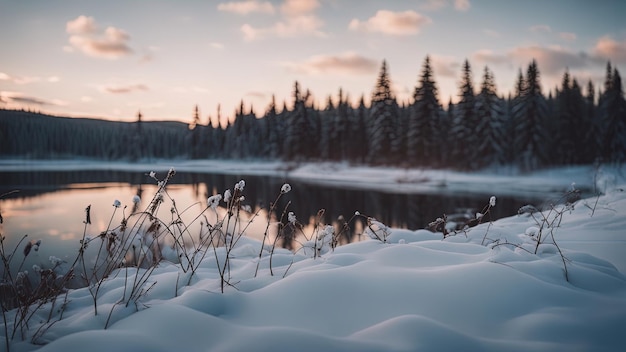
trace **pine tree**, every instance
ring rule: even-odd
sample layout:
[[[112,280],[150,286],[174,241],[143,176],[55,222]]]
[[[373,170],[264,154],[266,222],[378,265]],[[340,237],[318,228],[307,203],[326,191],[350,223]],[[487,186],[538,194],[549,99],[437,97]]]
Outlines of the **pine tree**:
[[[328,95],[326,107],[320,118],[320,129],[319,148],[320,157],[324,160],[329,160],[336,156],[335,152],[337,148],[337,143],[335,133],[335,128],[337,116],[337,112],[332,99],[332,96]]]
[[[349,159],[356,162],[364,162],[365,158],[368,154],[368,132],[366,122],[368,115],[368,113],[363,94],[359,100],[359,104],[355,111],[351,115],[352,119],[350,125],[349,124],[350,130]]]
[[[271,101],[265,113],[264,118],[266,120],[267,136],[266,142],[267,148],[266,147],[267,156],[272,159],[277,158],[280,154],[280,138],[281,130],[279,126],[278,115],[276,109],[275,95],[272,95]]]
[[[573,93],[571,87],[569,72],[566,70],[563,77],[560,91],[557,92],[556,102],[556,118],[552,121],[552,125],[550,131],[555,142],[552,146],[555,152],[551,161],[557,164],[572,164],[575,154],[574,146],[576,142],[572,126],[574,119],[571,107],[573,103]]]
[[[142,132],[142,117],[141,111],[137,111],[137,119],[135,123],[136,124],[135,133],[132,139],[132,144],[131,153],[130,157],[131,161],[135,161],[144,157],[146,157],[145,152],[145,143]]]
[[[477,156],[477,149],[479,141],[475,132],[478,124],[476,110],[476,102],[472,77],[469,61],[465,60],[463,66],[462,77],[460,87],[460,99],[456,109],[456,120],[452,123],[451,136],[453,148],[452,153],[452,157],[456,166],[462,169],[470,169],[474,168],[474,161]]]
[[[586,131],[584,144],[585,150],[582,162],[585,163],[591,163],[596,161],[601,156],[602,144],[602,127],[601,122],[597,117],[597,109],[595,101],[595,89],[592,81],[590,79],[587,85],[587,92],[584,103],[584,119],[586,120],[589,127]]]
[[[427,55],[424,62],[418,84],[415,89],[413,96],[414,102],[410,109],[409,120],[407,124],[407,134],[406,141],[408,162],[412,165],[434,165],[441,159],[440,148],[442,135],[448,132],[440,130],[438,124],[440,117],[441,108],[437,96],[437,88],[433,76],[433,72],[430,63],[430,59]]]
[[[615,68],[610,73],[610,62],[607,66],[607,78],[605,82],[605,91],[602,97],[602,101],[601,108],[604,115],[603,119],[605,128],[604,135],[603,155],[607,157],[610,162],[619,163],[626,161],[626,106],[620,72]]]
[[[306,156],[307,141],[308,139],[306,135],[310,133],[308,123],[307,110],[305,106],[305,100],[308,96],[301,96],[299,83],[296,81],[294,85],[294,93],[293,91],[294,103],[293,109],[286,117],[286,131],[283,147],[283,154],[286,160],[303,160]]]
[[[199,108],[197,104],[194,108],[193,118],[189,125],[190,134],[190,154],[192,159],[197,159],[200,157],[201,141],[200,118]]]
[[[494,78],[492,72],[485,66],[480,92],[476,98],[476,108],[477,124],[474,131],[476,142],[475,154],[472,160],[472,169],[484,167],[492,163],[498,159],[497,154],[501,154],[507,141],[503,135],[502,107],[502,103],[497,94]]]
[[[517,121],[515,121],[515,148],[517,164],[521,169],[527,171],[535,169],[548,163],[548,156],[549,150],[546,146],[548,139],[545,133],[546,113],[547,107],[545,98],[541,91],[539,71],[535,60],[533,60],[528,68],[524,86],[521,92],[521,114],[516,115]]]
[[[372,95],[372,102],[369,119],[370,132],[369,143],[369,153],[368,158],[371,163],[378,164],[394,160],[395,155],[392,155],[392,141],[396,138],[394,127],[397,116],[397,104],[394,96],[391,90],[391,83],[387,69],[386,61],[383,61],[376,85]]]
[[[437,142],[439,145],[440,153],[439,160],[439,165],[445,167],[449,167],[453,166],[451,157],[452,153],[452,150],[450,141],[451,137],[449,131],[451,130],[453,121],[456,119],[456,113],[455,106],[453,103],[451,96],[448,102],[448,107],[446,112],[440,114],[440,123],[437,127],[439,132],[437,133],[439,137]]]
[[[348,114],[349,106],[347,101],[343,94],[343,91],[340,87],[338,98],[333,130],[331,139],[335,141],[336,149],[330,151],[335,154],[334,159],[342,160],[346,160],[349,140],[349,118]]]

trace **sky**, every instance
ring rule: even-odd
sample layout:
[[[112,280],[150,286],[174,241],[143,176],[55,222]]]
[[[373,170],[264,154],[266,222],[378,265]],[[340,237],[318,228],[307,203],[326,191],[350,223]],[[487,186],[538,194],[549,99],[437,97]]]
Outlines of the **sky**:
[[[462,63],[466,58],[471,65],[475,87],[479,87],[484,66],[493,70],[499,95],[513,90],[519,70],[525,70],[533,58],[538,62],[544,95],[559,85],[566,68],[584,87],[590,79],[601,89],[608,60],[623,73],[626,67],[626,2],[618,0],[538,0],[516,1],[474,0],[342,0],[144,1],[44,0],[22,1],[0,0],[0,107],[29,109],[65,116],[94,117],[133,122],[139,110],[145,120],[191,120],[195,105],[199,107],[202,123],[217,123],[219,105],[223,122],[232,117],[243,99],[246,111],[253,107],[257,115],[262,115],[274,95],[279,106],[291,105],[294,82],[311,91],[318,107],[323,108],[331,95],[336,101],[340,87],[354,104],[363,96],[369,101],[382,61],[386,59],[394,91],[400,102],[410,102],[426,56],[430,55],[442,105],[458,99]]]

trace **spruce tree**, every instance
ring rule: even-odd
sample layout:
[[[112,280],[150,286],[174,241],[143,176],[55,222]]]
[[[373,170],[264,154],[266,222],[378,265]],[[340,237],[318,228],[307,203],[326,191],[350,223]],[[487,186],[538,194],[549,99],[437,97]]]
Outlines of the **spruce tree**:
[[[375,88],[372,94],[370,115],[368,123],[370,127],[369,146],[369,152],[368,159],[371,163],[378,164],[392,161],[396,158],[392,153],[392,141],[396,138],[394,126],[397,118],[397,104],[394,96],[391,90],[391,83],[387,69],[386,61],[383,61]]]
[[[497,154],[501,154],[507,141],[504,135],[503,127],[504,123],[502,119],[503,115],[502,107],[502,103],[497,94],[494,78],[492,72],[485,66],[480,92],[476,98],[476,110],[477,124],[474,131],[476,142],[475,154],[472,160],[473,163],[471,168],[482,168],[492,163],[498,159]]]
[[[335,142],[336,149],[331,151],[335,156],[334,159],[342,160],[346,159],[349,139],[349,107],[346,98],[343,94],[343,91],[340,87],[334,123],[334,128],[332,134],[332,138]]]
[[[280,154],[281,145],[280,144],[280,137],[279,137],[282,132],[279,125],[278,116],[276,108],[275,94],[274,96],[273,94],[270,103],[267,109],[264,117],[267,121],[267,138],[266,142],[267,146],[267,153],[268,157],[272,159],[277,158]]]
[[[335,134],[335,128],[337,116],[337,112],[331,96],[328,95],[326,107],[320,117],[320,137],[318,142],[319,146],[319,151],[320,157],[324,160],[329,160],[336,156],[335,152],[337,148],[337,142]]]
[[[584,119],[586,120],[589,127],[585,132],[585,143],[584,141],[585,150],[582,162],[587,163],[595,162],[601,156],[602,144],[602,127],[601,122],[597,117],[597,108],[595,100],[595,89],[592,81],[590,79],[587,85],[587,93],[584,100]]]
[[[554,142],[552,146],[555,152],[553,153],[552,162],[558,164],[572,164],[575,155],[574,152],[575,139],[572,126],[574,119],[572,112],[571,106],[573,102],[573,97],[570,80],[569,72],[566,70],[563,76],[561,87],[556,96],[556,113],[550,129]]]
[[[441,108],[437,96],[437,88],[434,79],[429,57],[427,56],[424,61],[421,74],[413,95],[414,102],[410,109],[409,119],[407,125],[406,146],[407,144],[407,161],[412,165],[433,165],[440,164],[441,138],[448,131],[442,131],[438,125],[440,118]]]
[[[611,73],[607,69],[607,77],[605,85],[605,90],[602,100],[602,110],[605,129],[604,134],[604,138],[603,155],[607,157],[609,162],[618,163],[623,163],[626,159],[626,104],[622,85],[621,76],[616,67]],[[610,67],[610,63],[607,67]]]
[[[202,135],[201,137],[200,122],[200,116],[198,104],[194,107],[193,118],[189,126],[190,134],[190,154],[192,159],[197,159],[200,157],[201,143]]]
[[[520,96],[521,100],[521,114],[516,115],[515,128],[515,149],[517,165],[524,171],[529,171],[548,164],[548,155],[551,151],[547,147],[548,137],[545,130],[547,107],[545,98],[541,92],[540,79],[540,74],[535,60],[533,60],[528,68],[524,86]]]
[[[300,87],[298,82],[296,81],[294,85],[294,90],[293,94],[294,102],[293,110],[286,117],[286,133],[283,146],[283,154],[286,160],[304,160],[307,154],[306,150],[307,146],[307,136],[310,132],[308,123],[307,110],[305,104],[305,99],[308,96],[303,96],[300,92]]]
[[[463,66],[460,87],[460,100],[456,108],[456,118],[452,125],[451,131],[452,149],[452,157],[456,166],[462,169],[474,169],[474,161],[477,156],[478,140],[476,133],[478,122],[476,116],[476,102],[472,78],[471,69],[468,60],[465,60]]]
[[[351,115],[353,119],[349,126],[350,128],[349,159],[356,162],[364,162],[366,157],[368,154],[368,131],[366,122],[368,115],[368,110],[365,104],[364,96],[362,95],[359,101],[359,104],[355,111]]]

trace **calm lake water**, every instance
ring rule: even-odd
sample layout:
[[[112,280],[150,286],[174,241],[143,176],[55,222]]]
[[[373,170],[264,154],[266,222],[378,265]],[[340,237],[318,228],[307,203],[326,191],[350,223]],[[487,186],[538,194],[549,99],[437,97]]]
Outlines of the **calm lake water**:
[[[0,212],[4,221],[0,226],[0,232],[6,237],[5,248],[12,249],[25,234],[29,240],[42,240],[39,250],[31,253],[23,267],[28,270],[35,264],[41,267],[50,267],[49,256],[55,256],[70,262],[75,258],[84,232],[92,238],[111,226],[118,226],[123,217],[131,212],[133,196],[138,195],[142,198],[139,209],[146,209],[157,189],[156,182],[147,173],[111,171],[34,171],[30,172],[0,172],[0,195],[14,191],[0,199]],[[207,206],[207,196],[221,194],[242,179],[247,183],[244,190],[245,202],[258,216],[244,215],[244,220],[255,218],[246,232],[247,236],[261,238],[267,223],[267,210],[277,197],[283,184],[288,182],[293,190],[282,196],[277,204],[274,219],[280,219],[281,214],[292,211],[304,226],[305,233],[311,233],[313,223],[320,209],[325,209],[321,223],[339,225],[338,218],[349,219],[356,212],[373,217],[392,227],[415,229],[425,228],[428,223],[445,214],[476,213],[488,203],[491,194],[477,195],[399,194],[365,190],[326,187],[299,182],[282,177],[177,172],[167,186],[168,196],[158,215],[163,219],[169,219],[173,199],[187,221],[191,221]],[[539,205],[544,199],[498,197],[496,207],[492,209],[492,217],[497,218],[516,214],[520,207],[527,204]],[[351,232],[347,232],[342,242],[359,241],[362,222],[350,222]],[[85,227],[85,207],[91,206],[91,224]],[[114,200],[119,200],[123,206],[116,210],[113,206]],[[168,171],[157,171],[157,178],[162,179]],[[295,243],[282,243],[287,247],[293,247]]]

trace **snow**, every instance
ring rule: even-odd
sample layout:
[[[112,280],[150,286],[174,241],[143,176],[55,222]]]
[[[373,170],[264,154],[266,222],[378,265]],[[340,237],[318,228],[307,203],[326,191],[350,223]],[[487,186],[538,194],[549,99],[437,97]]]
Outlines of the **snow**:
[[[373,219],[369,235],[361,241],[329,249],[326,240],[321,240],[327,250],[316,256],[304,250],[295,253],[277,247],[273,255],[271,276],[269,251],[265,250],[259,262],[260,240],[242,237],[231,251],[231,283],[222,294],[215,256],[224,259],[224,247],[209,251],[193,276],[182,271],[180,266],[163,260],[146,280],[146,287],[153,286],[136,304],[115,304],[128,296],[135,278],[146,273],[146,269],[122,268],[102,285],[98,298],[98,315],[94,315],[92,296],[87,288],[70,290],[62,319],[58,320],[59,305],[46,304],[34,314],[24,340],[18,334],[11,342],[11,351],[67,351],[71,350],[112,351],[408,351],[424,350],[495,351],[622,351],[626,348],[626,282],[624,253],[606,254],[615,243],[623,244],[626,225],[626,185],[612,180],[604,195],[580,200],[569,207],[561,206],[539,213],[533,211],[483,224],[444,238],[442,233],[391,228]],[[363,182],[378,182],[384,173],[382,168],[351,169],[342,164],[301,166],[289,174],[304,178],[324,173],[324,182],[349,183],[347,174],[358,175]],[[528,178],[497,175],[482,183],[505,182],[524,188],[545,180],[550,188],[570,184],[593,186],[577,171],[539,172]],[[408,171],[398,169],[387,172],[416,184],[432,182],[440,171]],[[464,175],[445,172],[447,185],[459,186],[483,175]],[[58,322],[39,332],[34,345],[30,340],[50,314]],[[4,329],[0,329],[0,351],[4,349]],[[11,330],[14,311],[10,311],[6,326]],[[323,226],[318,235],[326,237],[330,230]],[[334,166],[335,172],[323,171]]]
[[[91,170],[111,170],[147,173],[153,171],[167,172],[171,167],[180,172],[217,173],[237,175],[276,176],[309,183],[341,188],[373,190],[396,193],[481,194],[497,193],[498,196],[531,196],[545,198],[552,196],[559,196],[574,183],[578,189],[588,192],[595,190],[602,192],[614,188],[617,183],[623,180],[626,170],[623,166],[619,167],[603,166],[599,168],[589,165],[553,168],[527,173],[520,173],[513,169],[494,169],[468,173],[448,170],[424,169],[408,169],[397,167],[379,167],[352,165],[348,163],[332,162],[314,163],[289,163],[273,161],[245,160],[241,161],[221,160],[196,160],[170,161],[149,160],[132,163],[122,162],[107,162],[87,160],[69,160],[61,162],[53,160],[20,160],[2,159],[0,163],[0,168],[3,172],[20,171],[68,171]]]

